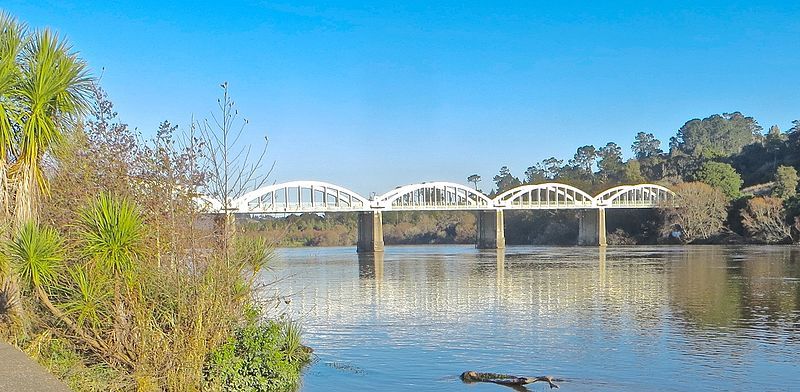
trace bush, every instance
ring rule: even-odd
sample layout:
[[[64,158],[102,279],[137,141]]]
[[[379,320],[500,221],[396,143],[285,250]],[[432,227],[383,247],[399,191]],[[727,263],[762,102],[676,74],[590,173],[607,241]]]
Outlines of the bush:
[[[612,232],[607,235],[607,243],[610,245],[635,245],[637,242],[635,238],[622,229],[619,228]]]
[[[696,179],[711,186],[720,190],[730,199],[738,198],[740,195],[740,189],[743,183],[741,177],[731,165],[725,163],[715,162],[705,162],[696,173]]]
[[[263,322],[254,322],[237,330],[233,336],[210,355],[206,369],[206,388],[227,391],[286,391],[295,388],[299,381],[299,368],[310,359],[309,350],[300,344],[299,330],[293,322],[285,322],[267,321]]]
[[[687,241],[698,239],[704,239],[720,232],[727,217],[728,198],[718,189],[713,188],[709,185],[701,182],[677,184],[674,188],[677,198],[677,204],[666,209],[667,216],[666,223],[670,225],[679,225]]]
[[[773,196],[783,199],[787,199],[796,195],[796,189],[798,185],[798,175],[796,169],[790,166],[778,166],[775,176],[775,185],[772,192]]]
[[[768,197],[759,197],[748,200],[746,208],[741,211],[742,219],[742,223],[752,237],[768,243],[777,243],[786,242],[790,237],[790,227],[786,222],[786,216],[782,200],[778,198]]]

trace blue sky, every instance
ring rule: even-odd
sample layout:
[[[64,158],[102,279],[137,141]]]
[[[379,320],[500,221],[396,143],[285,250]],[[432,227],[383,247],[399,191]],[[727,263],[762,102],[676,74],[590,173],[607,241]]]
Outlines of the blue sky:
[[[775,123],[785,130],[800,116],[800,2],[576,2],[444,2],[422,1],[383,2],[182,2],[178,1],[96,2],[38,0],[31,2],[5,0],[0,7],[34,27],[49,26],[65,34],[102,80],[122,120],[149,136],[163,119],[187,128],[192,118],[209,117],[221,92],[218,84],[226,80],[241,113],[248,119],[247,138],[255,142],[270,137],[270,159],[277,161],[273,181],[316,179],[336,183],[364,194],[386,191],[400,184],[437,180],[465,183],[469,173],[483,175],[482,189],[489,189],[500,166],[507,165],[520,178],[527,167],[551,155],[568,160],[578,146],[614,141],[628,149],[637,131],[654,132],[664,144],[686,120],[736,110],[755,117],[765,129]]]

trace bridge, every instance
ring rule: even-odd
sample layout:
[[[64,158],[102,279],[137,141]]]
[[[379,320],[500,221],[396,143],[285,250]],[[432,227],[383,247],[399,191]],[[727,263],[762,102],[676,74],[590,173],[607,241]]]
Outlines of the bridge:
[[[247,193],[234,200],[229,200],[227,212],[220,201],[207,198],[199,199],[208,212],[240,214],[272,214],[350,212],[358,213],[358,252],[383,251],[382,211],[428,211],[455,210],[476,211],[478,215],[478,248],[503,248],[505,244],[503,224],[503,213],[507,210],[537,210],[570,209],[581,211],[578,240],[579,245],[606,246],[606,231],[605,218],[607,209],[626,209],[659,208],[674,201],[675,194],[667,188],[656,184],[623,185],[611,188],[593,196],[575,187],[559,183],[549,183],[522,185],[499,194],[493,198],[465,185],[448,182],[427,182],[400,186],[384,194],[366,198],[344,187],[320,181],[292,181],[263,187]]]

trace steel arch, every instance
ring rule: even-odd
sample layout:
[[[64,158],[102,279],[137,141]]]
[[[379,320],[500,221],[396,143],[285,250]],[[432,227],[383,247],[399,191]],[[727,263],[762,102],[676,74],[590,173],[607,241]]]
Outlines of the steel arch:
[[[492,209],[493,205],[492,199],[480,192],[461,184],[446,182],[428,182],[398,187],[382,195],[377,198],[376,206],[385,210],[481,210]]]
[[[592,208],[595,204],[595,200],[592,196],[578,188],[569,185],[558,183],[545,183],[541,184],[522,185],[502,193],[493,199],[494,205],[497,207],[509,209],[531,209],[576,208]]]
[[[231,203],[237,213],[291,213],[314,212],[367,211],[371,209],[369,200],[353,191],[337,185],[319,181],[292,181],[263,187],[245,194]]]

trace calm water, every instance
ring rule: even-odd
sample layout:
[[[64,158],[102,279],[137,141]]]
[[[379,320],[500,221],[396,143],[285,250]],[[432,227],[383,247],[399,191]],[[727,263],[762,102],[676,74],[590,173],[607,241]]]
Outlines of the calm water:
[[[509,373],[532,376],[546,374],[566,379],[561,386],[562,391],[678,391],[717,390],[800,391],[800,247],[610,247],[606,252],[595,248],[511,247],[503,253],[477,250],[470,246],[429,246],[421,247],[388,247],[382,257],[359,257],[353,248],[282,249],[265,280],[281,279],[266,290],[291,296],[287,311],[304,322],[306,343],[316,349],[316,360],[304,373],[302,391],[512,391],[505,387],[489,384],[463,384],[456,376],[466,370]],[[545,391],[544,385],[534,384],[528,390]]]

